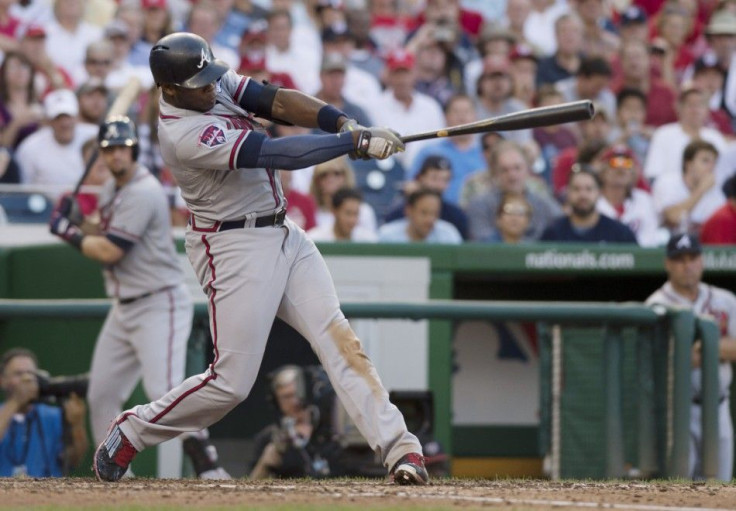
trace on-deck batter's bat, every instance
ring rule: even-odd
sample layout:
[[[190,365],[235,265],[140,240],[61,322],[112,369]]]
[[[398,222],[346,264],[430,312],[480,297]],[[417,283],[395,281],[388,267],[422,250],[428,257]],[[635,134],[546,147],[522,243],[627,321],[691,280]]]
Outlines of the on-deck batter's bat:
[[[141,84],[139,79],[133,76],[128,81],[120,90],[107,112],[105,118],[106,120],[112,117],[126,114],[137,97],[140,91]],[[77,197],[84,181],[88,175],[92,167],[98,156],[98,150],[96,146],[87,162],[85,162],[85,167],[82,175],[76,185],[72,193],[72,197]]]
[[[593,103],[589,100],[583,100],[544,107],[529,109],[511,113],[471,123],[449,127],[438,130],[399,137],[405,143],[429,139],[471,134],[526,129],[592,119],[595,113]]]

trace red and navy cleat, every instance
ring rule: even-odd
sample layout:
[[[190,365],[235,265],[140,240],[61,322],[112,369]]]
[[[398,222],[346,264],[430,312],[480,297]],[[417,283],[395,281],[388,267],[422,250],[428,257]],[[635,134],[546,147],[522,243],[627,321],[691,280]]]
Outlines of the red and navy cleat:
[[[117,424],[113,424],[106,438],[97,449],[94,456],[93,467],[95,473],[98,480],[114,482],[122,478],[126,472],[132,460],[138,452],[123,433]]]
[[[393,477],[394,482],[400,485],[426,485],[429,481],[429,477],[424,465],[424,458],[420,454],[414,453],[409,453],[401,458],[394,466],[390,473]]]

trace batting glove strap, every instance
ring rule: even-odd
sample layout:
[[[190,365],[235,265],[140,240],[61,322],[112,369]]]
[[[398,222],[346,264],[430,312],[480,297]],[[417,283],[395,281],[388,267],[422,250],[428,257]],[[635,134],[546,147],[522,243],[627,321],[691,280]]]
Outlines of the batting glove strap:
[[[354,119],[347,119],[342,125],[340,129],[340,133],[365,132],[368,128],[361,125]],[[361,154],[356,150],[347,153],[351,160],[362,159],[366,160],[371,159],[365,154]],[[356,143],[356,147],[360,146]]]
[[[360,132],[358,139],[356,143],[355,154],[356,157],[365,159],[369,158],[368,152],[370,147],[370,143],[372,136],[371,132],[369,130],[365,129]]]

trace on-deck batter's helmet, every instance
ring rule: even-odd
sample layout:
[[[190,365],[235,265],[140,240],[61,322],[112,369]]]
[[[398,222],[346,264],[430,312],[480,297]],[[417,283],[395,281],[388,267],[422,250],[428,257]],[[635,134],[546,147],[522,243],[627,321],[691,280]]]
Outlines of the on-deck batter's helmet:
[[[228,71],[229,67],[224,61],[215,58],[209,44],[201,37],[195,34],[183,32],[177,32],[166,36],[159,40],[152,48],[149,57],[149,63],[155,83],[159,86],[169,84],[189,89],[193,89],[203,87],[214,81]]]
[[[133,151],[133,159],[137,161],[138,151],[138,138],[135,124],[125,115],[111,117],[100,125],[98,136],[99,147],[103,148],[119,146],[131,147]]]

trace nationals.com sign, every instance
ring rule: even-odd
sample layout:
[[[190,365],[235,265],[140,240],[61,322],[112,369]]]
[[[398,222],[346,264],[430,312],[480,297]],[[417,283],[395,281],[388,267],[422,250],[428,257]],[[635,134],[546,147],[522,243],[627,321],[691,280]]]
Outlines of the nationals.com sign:
[[[585,269],[592,270],[599,269],[603,270],[618,269],[633,269],[635,266],[635,257],[633,253],[594,253],[587,250],[570,252],[566,252],[555,249],[551,249],[543,252],[539,252],[527,253],[525,257],[525,267],[531,269]]]

